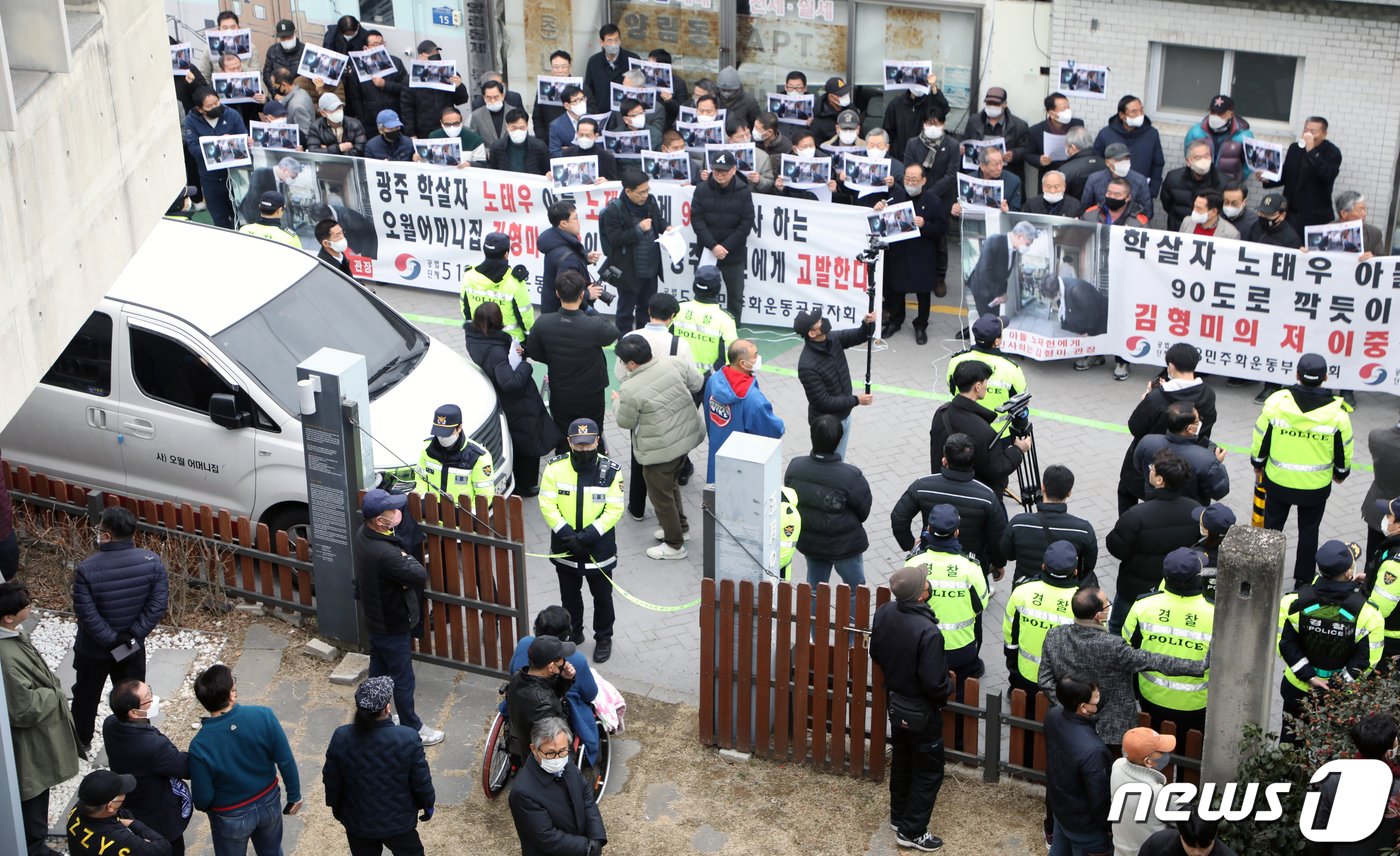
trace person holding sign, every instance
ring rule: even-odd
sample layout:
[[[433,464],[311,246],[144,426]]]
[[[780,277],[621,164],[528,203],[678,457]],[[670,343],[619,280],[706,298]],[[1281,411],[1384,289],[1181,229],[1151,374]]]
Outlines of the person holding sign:
[[[227,170],[208,170],[201,147],[200,138],[232,135],[247,134],[247,127],[236,111],[223,105],[212,88],[202,87],[194,93],[193,99],[198,110],[187,113],[182,123],[183,142],[196,163],[206,205],[214,225],[231,230],[234,224],[234,213],[227,182]]]
[[[199,69],[207,80],[213,72],[222,70],[220,66],[220,58],[207,49],[206,41],[206,50],[197,52]],[[216,29],[221,32],[237,31],[242,29],[239,17],[236,13],[228,10],[223,10],[216,16]],[[242,70],[251,71],[259,71],[259,65],[256,53],[251,53],[243,62]]]
[[[1283,162],[1281,181],[1262,181],[1264,188],[1283,188],[1283,193],[1289,204],[1287,219],[1300,234],[1306,227],[1332,223],[1332,199],[1334,184],[1339,173],[1343,158],[1340,149],[1327,139],[1328,121],[1320,116],[1311,116],[1305,120],[1302,133],[1296,144],[1289,146]]]
[[[938,249],[945,239],[948,225],[948,207],[928,184],[922,164],[914,163],[904,167],[902,184],[892,189],[888,204],[912,202],[919,234],[916,239],[891,243],[886,253],[885,268],[886,306],[889,316],[880,338],[887,339],[899,330],[906,316],[906,295],[916,295],[918,312],[912,324],[916,344],[925,345],[928,340],[927,330],[930,307],[930,293],[935,291],[937,283],[928,274],[938,266]],[[886,200],[875,203],[875,211],[886,208]]]
[[[657,202],[651,195],[648,177],[639,170],[627,169],[622,176],[623,193],[605,207],[600,218],[600,233],[603,252],[607,254],[608,264],[623,272],[617,284],[619,299],[615,321],[620,335],[645,326],[648,320],[647,309],[651,297],[657,293],[659,281],[668,262],[657,240],[662,234],[673,230]]]
[[[398,109],[404,119],[403,124],[409,137],[426,138],[436,129],[444,108],[452,105],[469,103],[470,96],[459,75],[453,75],[448,81],[456,87],[451,93],[432,88],[407,86],[403,87]],[[441,50],[433,40],[425,40],[417,46],[417,60],[442,61]]]
[[[896,157],[903,153],[909,141],[917,139],[922,129],[922,123],[931,105],[939,105],[945,117],[949,107],[948,101],[937,83],[937,76],[930,72],[923,84],[910,86],[903,96],[889,96],[881,127],[889,136],[889,149]]]
[[[984,98],[984,106],[982,110],[969,116],[963,134],[963,140],[982,140],[1000,137],[1004,139],[1006,167],[1020,180],[1024,180],[1022,164],[1027,146],[1029,131],[1025,121],[1013,115],[1005,105],[1008,97],[1005,89],[999,86],[989,87]],[[1008,186],[1007,197],[1011,196]]]

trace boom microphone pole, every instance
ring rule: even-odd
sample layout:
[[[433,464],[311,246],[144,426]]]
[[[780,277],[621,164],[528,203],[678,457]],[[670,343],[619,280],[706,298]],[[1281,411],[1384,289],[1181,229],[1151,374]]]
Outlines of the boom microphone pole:
[[[868,247],[857,256],[857,260],[865,265],[867,274],[868,315],[876,312],[876,295],[877,287],[875,271],[880,252],[887,248],[887,244],[872,234]],[[864,392],[869,395],[872,391],[872,369],[874,346],[878,324],[874,324],[867,340],[867,350]]]

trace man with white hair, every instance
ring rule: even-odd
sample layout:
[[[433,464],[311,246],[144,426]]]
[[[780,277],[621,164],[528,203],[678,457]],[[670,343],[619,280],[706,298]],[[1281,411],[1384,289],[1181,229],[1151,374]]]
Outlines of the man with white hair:
[[[1336,216],[1335,224],[1357,221],[1362,221],[1363,245],[1363,253],[1361,257],[1363,261],[1374,255],[1385,256],[1390,254],[1390,245],[1383,230],[1365,221],[1367,213],[1367,200],[1359,191],[1347,190],[1338,194],[1335,200]]]
[[[606,831],[590,784],[569,758],[573,734],[564,719],[552,716],[540,719],[531,728],[529,752],[513,784],[509,803],[521,846],[522,856],[548,856],[564,853],[598,856],[607,842]]]
[[[967,281],[967,289],[975,301],[977,316],[1001,314],[999,307],[1008,301],[1007,291],[1015,270],[1017,255],[1030,246],[1037,236],[1036,227],[1027,221],[1017,222],[1009,233],[991,235],[984,240],[975,266]],[[967,332],[965,328],[958,338],[966,338]]]

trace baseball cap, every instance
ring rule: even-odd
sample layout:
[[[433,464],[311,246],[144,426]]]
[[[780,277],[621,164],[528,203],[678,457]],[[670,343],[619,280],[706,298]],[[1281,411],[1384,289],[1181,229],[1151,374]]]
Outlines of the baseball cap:
[[[852,90],[852,85],[845,79],[839,76],[833,76],[827,80],[824,87],[824,91],[828,94],[833,94],[838,96],[843,96],[849,94]]]
[[[275,28],[275,32],[277,36],[289,36],[295,34],[296,30],[294,22],[288,19],[283,19],[278,21]]]
[[[1076,570],[1078,563],[1078,553],[1073,544],[1063,539],[1052,543],[1047,547],[1043,557],[1043,562],[1046,572],[1052,576],[1062,578],[1069,576]]]
[[[1234,100],[1230,95],[1222,93],[1216,96],[1210,101],[1209,113],[1220,115],[1235,109],[1235,104]]]
[[[898,601],[910,601],[921,593],[927,573],[926,569],[914,566],[907,566],[895,570],[889,578],[889,585],[891,592]]]
[[[1400,497],[1393,499],[1377,499],[1374,504],[1377,510],[1383,515],[1388,514],[1397,519],[1400,519]]]
[[[105,805],[120,795],[131,793],[136,787],[136,778],[128,774],[119,774],[106,770],[95,770],[84,777],[77,790],[77,800],[81,805],[96,806]]]
[[[266,116],[287,116],[286,104],[274,98],[269,100],[259,108],[259,111]]]
[[[805,339],[812,326],[820,320],[822,314],[817,310],[801,310],[794,316],[793,327],[794,333],[801,338]]]
[[[318,108],[323,111],[332,111],[344,105],[342,101],[334,92],[328,92],[321,95],[318,101]]]
[[[1228,506],[1218,503],[1210,505],[1192,509],[1191,514],[1201,528],[1212,534],[1222,534],[1237,522],[1236,514]]]
[[[693,290],[697,296],[712,297],[718,295],[722,284],[722,277],[717,267],[713,265],[706,265],[697,268],[694,275]]]
[[[1306,382],[1313,383],[1321,383],[1326,377],[1328,370],[1328,366],[1324,357],[1315,353],[1307,353],[1300,358],[1297,364],[1297,372],[1299,377]]]
[[[376,117],[376,125],[391,129],[401,128],[403,125],[398,113],[390,109],[380,110]]]
[[[988,344],[997,340],[1002,334],[1003,322],[1000,316],[988,313],[983,315],[974,322],[971,328],[975,341]]]
[[[927,525],[927,530],[933,537],[940,538],[952,537],[958,530],[960,525],[960,517],[956,508],[950,504],[942,503],[934,506],[930,512]]]
[[[377,712],[382,711],[392,698],[394,690],[394,680],[388,676],[377,676],[366,679],[358,687],[354,695],[356,707],[362,710]]]
[[[362,499],[361,508],[362,513],[367,519],[373,518],[391,509],[401,509],[406,506],[408,499],[407,494],[394,494],[379,488],[368,490]]]
[[[1120,143],[1112,143],[1106,147],[1104,155],[1106,159],[1119,159],[1130,156],[1130,151],[1126,144]]]
[[[855,110],[847,109],[840,112],[837,118],[837,123],[838,127],[848,129],[860,127],[860,116]]]
[[[1166,579],[1172,581],[1188,581],[1198,576],[1206,565],[1207,558],[1204,553],[1187,547],[1182,547],[1174,550],[1166,555],[1163,561],[1163,574]]]
[[[1324,576],[1330,578],[1336,578],[1350,570],[1354,563],[1356,557],[1350,546],[1339,540],[1333,539],[1324,543],[1318,550],[1315,557],[1319,572]]]
[[[416,49],[418,53],[431,53],[439,49],[439,46],[433,41],[429,39],[423,41],[418,44]]]
[[[984,98],[984,103],[995,105],[1002,105],[1006,103],[1008,95],[1005,89],[999,86],[995,86],[988,89]]]
[[[531,666],[537,668],[543,667],[558,659],[572,656],[576,651],[576,645],[572,642],[564,641],[555,636],[547,635],[535,636],[528,649],[528,659]]]
[[[1174,751],[1177,745],[1177,739],[1174,735],[1161,734],[1148,727],[1135,727],[1124,733],[1122,744],[1123,754],[1130,762],[1141,765],[1147,757],[1155,752],[1167,753]]]
[[[431,432],[432,436],[439,437],[449,436],[461,426],[462,414],[460,407],[454,404],[446,404],[437,408],[435,412]]]
[[[570,423],[567,436],[571,445],[579,441],[596,441],[599,437],[599,429],[597,424],[594,420],[586,418],[579,418]]]
[[[510,247],[510,238],[506,233],[498,232],[493,232],[486,235],[482,244],[483,251],[487,258],[504,258]]]
[[[1271,216],[1280,212],[1287,210],[1287,202],[1282,193],[1274,192],[1264,194],[1257,208],[1257,213]]]
[[[259,202],[259,212],[265,214],[271,214],[285,207],[286,203],[284,195],[277,191],[266,191],[261,196]]]
[[[728,151],[722,151],[715,154],[711,161],[711,165],[713,170],[717,171],[733,169],[737,166],[737,162],[732,152]]]

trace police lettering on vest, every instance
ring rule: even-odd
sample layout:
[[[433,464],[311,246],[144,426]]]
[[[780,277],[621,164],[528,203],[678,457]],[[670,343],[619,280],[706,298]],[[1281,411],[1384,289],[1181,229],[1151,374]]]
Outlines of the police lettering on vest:
[[[1167,556],[1164,569],[1185,553],[1191,563],[1189,573],[1173,574],[1168,584],[1177,589],[1179,579],[1198,590],[1189,594],[1171,590],[1150,592],[1136,600],[1123,624],[1122,635],[1134,647],[1144,651],[1197,661],[1203,661],[1208,654],[1213,634],[1213,607],[1205,598],[1200,572],[1205,560],[1204,554],[1182,547]],[[1163,708],[1182,711],[1204,710],[1207,702],[1208,677],[1169,676],[1147,670],[1138,674],[1139,690],[1146,701]]]
[[[1321,406],[1306,410],[1300,407],[1296,395],[1308,396],[1309,388],[1280,390],[1267,399],[1256,422],[1251,451],[1252,463],[1256,469],[1262,468],[1269,483],[1298,490],[1322,490],[1328,488],[1333,479],[1342,480],[1349,474],[1353,455],[1353,439],[1349,405],[1336,395]],[[1317,355],[1305,355],[1302,361]]]
[[[703,374],[714,369],[724,361],[725,349],[738,338],[736,325],[731,315],[716,304],[693,300],[683,303],[672,321],[673,333],[687,339],[697,371]]]

